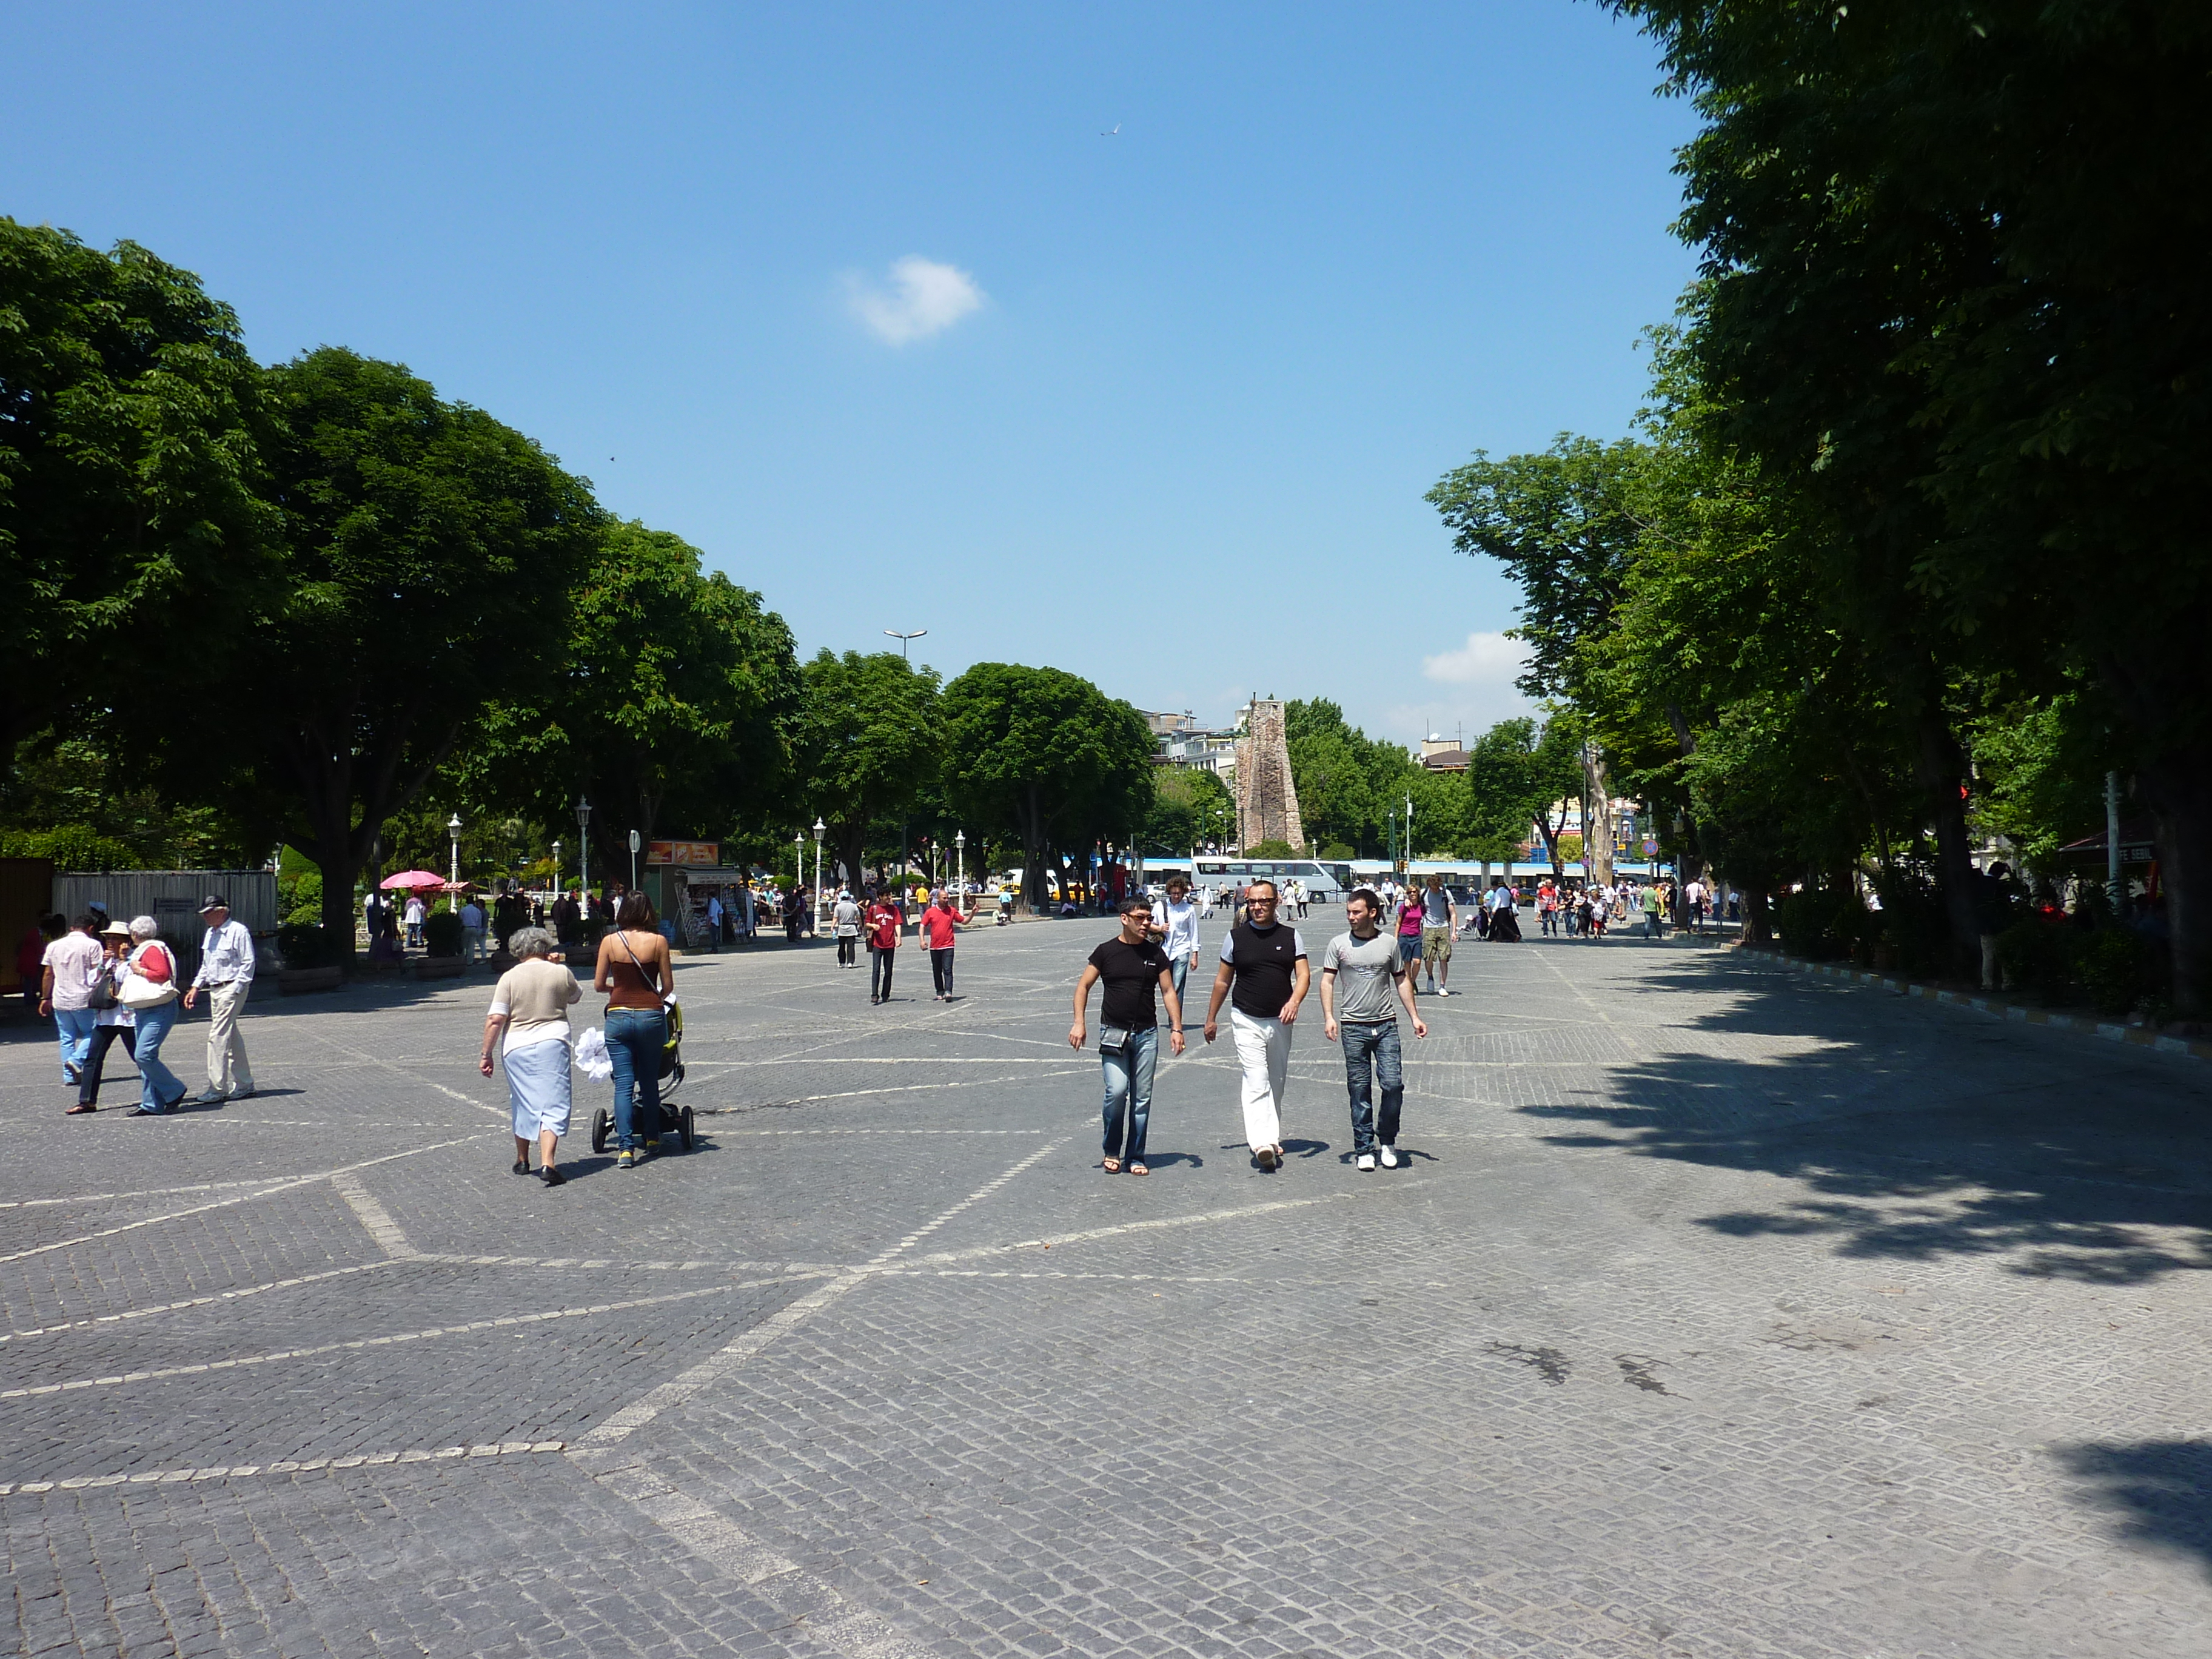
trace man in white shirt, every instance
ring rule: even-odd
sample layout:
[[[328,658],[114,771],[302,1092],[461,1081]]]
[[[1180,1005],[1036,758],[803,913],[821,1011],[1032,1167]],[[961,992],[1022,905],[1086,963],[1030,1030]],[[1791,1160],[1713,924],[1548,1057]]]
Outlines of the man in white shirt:
[[[65,1085],[77,1085],[87,1060],[97,1023],[96,1012],[89,1006],[90,991],[104,953],[99,933],[103,922],[89,911],[77,916],[71,931],[50,943],[44,951],[39,1013],[55,1018]]]
[[[427,917],[427,908],[418,893],[410,891],[403,913],[405,933],[405,944],[410,947],[420,949],[424,944],[422,928]]]
[[[182,1000],[186,1011],[193,1008],[201,988],[208,989],[210,1022],[207,1046],[208,1088],[198,1099],[204,1104],[249,1098],[255,1093],[248,1058],[239,1025],[239,1018],[250,994],[255,969],[255,953],[250,929],[231,918],[226,896],[210,893],[200,908],[206,927],[198,971]]]
[[[1164,898],[1149,931],[1153,941],[1159,944],[1168,958],[1178,1006],[1183,1001],[1188,972],[1200,949],[1200,907],[1189,899],[1189,879],[1178,872],[1169,876]]]
[[[710,951],[718,953],[724,924],[724,911],[719,894],[710,894],[706,908],[707,930]]]

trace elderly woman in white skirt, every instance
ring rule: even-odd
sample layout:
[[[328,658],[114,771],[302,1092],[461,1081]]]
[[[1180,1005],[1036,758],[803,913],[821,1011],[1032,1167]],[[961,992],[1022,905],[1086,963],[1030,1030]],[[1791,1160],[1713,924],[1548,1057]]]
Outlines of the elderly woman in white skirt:
[[[558,1138],[568,1130],[572,1101],[570,1034],[566,1009],[581,999],[580,985],[563,963],[554,935],[544,927],[530,927],[516,930],[507,944],[517,963],[498,981],[485,1025],[479,1072],[491,1077],[495,1045],[498,1046],[507,1080],[515,1146],[514,1174],[528,1176],[530,1145],[534,1139],[539,1148],[539,1175],[547,1187],[565,1182],[555,1162]]]

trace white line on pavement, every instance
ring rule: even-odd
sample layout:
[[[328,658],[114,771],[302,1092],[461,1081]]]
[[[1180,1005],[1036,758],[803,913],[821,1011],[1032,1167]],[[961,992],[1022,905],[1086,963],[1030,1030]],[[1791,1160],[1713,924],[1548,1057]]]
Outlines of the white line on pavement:
[[[1359,1195],[1351,1192],[1339,1192],[1308,1199],[1280,1200],[1232,1209],[1183,1216],[1158,1218],[999,1245],[975,1247],[957,1251],[935,1253],[917,1258],[917,1266],[972,1260],[1030,1249],[1045,1249],[1144,1232],[1235,1220],[1278,1212],[1352,1200]]]
[[[337,1176],[480,1139],[483,1131],[467,1135],[269,1184],[236,1196],[148,1218],[94,1232],[34,1247],[0,1256],[0,1266],[109,1237],[148,1226],[252,1201],[279,1193],[327,1181]]]
[[[397,1259],[410,1258],[418,1254],[390,1215],[355,1176],[348,1174],[332,1176],[333,1187],[387,1257]]]
[[[484,1459],[520,1455],[556,1453],[565,1449],[564,1441],[503,1443],[273,1462],[270,1463],[66,1477],[0,1483],[0,1496],[136,1486],[281,1476],[437,1461]]]
[[[374,1271],[394,1265],[391,1257],[382,1260],[175,1301],[162,1304],[76,1320],[44,1327],[14,1330],[0,1334],[1,1342],[139,1319],[245,1297],[340,1277]]]
[[[0,1400],[39,1396],[193,1375],[199,1375],[473,1333],[675,1303],[738,1290],[818,1277],[815,1275],[795,1275],[785,1279],[740,1282],[577,1308],[502,1316],[415,1331],[196,1364],[160,1368],[0,1390]]]

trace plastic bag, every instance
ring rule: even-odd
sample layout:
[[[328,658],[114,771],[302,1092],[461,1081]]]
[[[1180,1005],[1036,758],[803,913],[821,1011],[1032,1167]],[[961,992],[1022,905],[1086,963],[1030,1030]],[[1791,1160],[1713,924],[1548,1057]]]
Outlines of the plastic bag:
[[[594,1081],[605,1082],[613,1075],[613,1068],[602,1030],[590,1027],[575,1042],[573,1057],[574,1064]]]

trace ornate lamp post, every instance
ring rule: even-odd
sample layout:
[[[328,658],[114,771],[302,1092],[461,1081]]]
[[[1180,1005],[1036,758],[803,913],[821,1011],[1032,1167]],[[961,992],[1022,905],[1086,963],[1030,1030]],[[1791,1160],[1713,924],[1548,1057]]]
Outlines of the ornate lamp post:
[[[556,838],[551,844],[553,866],[552,879],[550,884],[551,890],[557,896],[561,890],[560,873],[562,843]]]
[[[588,823],[592,809],[586,798],[580,794],[575,812],[580,829],[580,849],[579,876],[580,890],[588,893]]]
[[[822,902],[822,847],[826,825],[818,816],[811,828],[815,847],[815,876],[813,898],[813,907],[816,928],[819,929],[823,921]]]
[[[805,875],[804,846],[804,830],[794,831],[794,902],[799,889],[804,887]]]
[[[457,912],[459,908],[458,865],[458,844],[463,824],[457,812],[451,817],[447,826],[452,847],[452,863],[449,886],[453,891],[453,906]]]
[[[956,890],[959,896],[957,908],[964,914],[968,908],[964,878],[964,829],[956,831],[955,842],[957,866]]]

